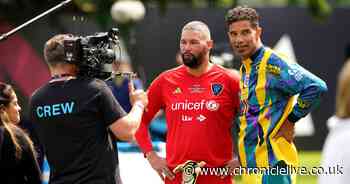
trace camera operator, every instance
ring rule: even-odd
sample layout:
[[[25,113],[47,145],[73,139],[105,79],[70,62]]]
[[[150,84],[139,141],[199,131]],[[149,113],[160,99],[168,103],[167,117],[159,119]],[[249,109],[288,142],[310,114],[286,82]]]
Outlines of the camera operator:
[[[34,92],[31,99],[30,106],[30,111],[33,122],[37,122],[37,129],[39,137],[43,144],[50,167],[50,184],[120,184],[120,178],[117,163],[117,154],[109,132],[111,132],[121,140],[130,141],[134,140],[134,133],[138,127],[145,107],[149,103],[145,92],[141,90],[135,90],[130,84],[130,100],[133,106],[130,112],[126,114],[120,105],[114,98],[110,90],[104,81],[95,78],[87,77],[80,77],[79,72],[79,65],[69,62],[66,58],[64,40],[72,37],[71,35],[64,34],[55,36],[46,42],[44,50],[44,54],[45,60],[49,66],[52,78],[48,83]]]

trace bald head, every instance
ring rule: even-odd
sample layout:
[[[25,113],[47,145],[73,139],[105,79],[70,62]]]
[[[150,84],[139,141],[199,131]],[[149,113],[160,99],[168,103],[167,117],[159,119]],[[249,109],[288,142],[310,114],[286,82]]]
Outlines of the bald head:
[[[182,29],[181,37],[180,42],[180,52],[181,50],[183,64],[192,69],[197,69],[203,66],[207,66],[209,62],[209,58],[210,50],[213,46],[213,42],[211,39],[210,32],[208,27],[205,23],[198,21],[191,21],[185,25]]]
[[[201,39],[207,40],[211,40],[210,30],[209,30],[208,26],[204,23],[200,21],[192,21],[188,23],[183,27],[182,32],[187,31],[196,31],[200,33],[201,35]]]

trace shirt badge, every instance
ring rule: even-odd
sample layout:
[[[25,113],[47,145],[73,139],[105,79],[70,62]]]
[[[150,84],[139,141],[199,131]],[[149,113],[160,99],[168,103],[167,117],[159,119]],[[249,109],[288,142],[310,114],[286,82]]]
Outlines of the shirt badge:
[[[217,96],[221,94],[219,93],[221,93],[223,89],[223,85],[218,83],[215,83],[211,85],[211,88],[213,95]]]
[[[245,75],[247,76],[243,77],[243,88],[245,88],[249,87],[249,75]]]

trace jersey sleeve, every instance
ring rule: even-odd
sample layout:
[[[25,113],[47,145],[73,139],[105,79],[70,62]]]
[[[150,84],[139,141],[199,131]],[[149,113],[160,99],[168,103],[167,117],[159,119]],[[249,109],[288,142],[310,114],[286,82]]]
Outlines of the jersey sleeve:
[[[101,88],[99,92],[100,96],[99,97],[99,109],[101,109],[101,112],[104,119],[104,122],[106,123],[106,127],[110,125],[118,119],[126,115],[125,111],[123,109],[116,99],[114,97],[111,91],[105,83]]]
[[[143,153],[147,153],[153,150],[152,148],[152,144],[151,139],[149,132],[149,126],[154,116],[164,105],[162,95],[162,84],[161,86],[162,77],[160,76],[154,80],[151,84],[147,92],[149,102],[143,115],[142,118],[141,124],[136,132],[135,137],[138,144]]]
[[[296,122],[301,118],[305,116],[314,108],[318,105],[321,97],[327,90],[326,83],[321,79],[315,75],[305,69],[299,65],[295,63],[291,64],[283,62],[281,65],[281,71],[279,77],[277,77],[277,83],[276,87],[283,92],[291,96],[299,94],[297,101],[287,119],[292,122]]]

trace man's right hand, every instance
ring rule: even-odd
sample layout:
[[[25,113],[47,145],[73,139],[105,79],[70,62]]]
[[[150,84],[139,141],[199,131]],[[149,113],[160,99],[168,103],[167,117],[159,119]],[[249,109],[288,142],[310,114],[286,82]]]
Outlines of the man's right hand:
[[[136,91],[132,82],[129,82],[129,90],[130,102],[133,106],[136,102],[140,103],[139,102],[145,107],[147,106],[148,102],[148,98],[146,92],[141,89],[137,89]]]
[[[154,170],[156,171],[163,181],[164,181],[165,177],[167,177],[171,180],[173,180],[175,178],[175,174],[171,171],[170,170],[167,166],[166,161],[165,159],[159,156],[153,151],[146,153],[146,157],[148,161]]]

